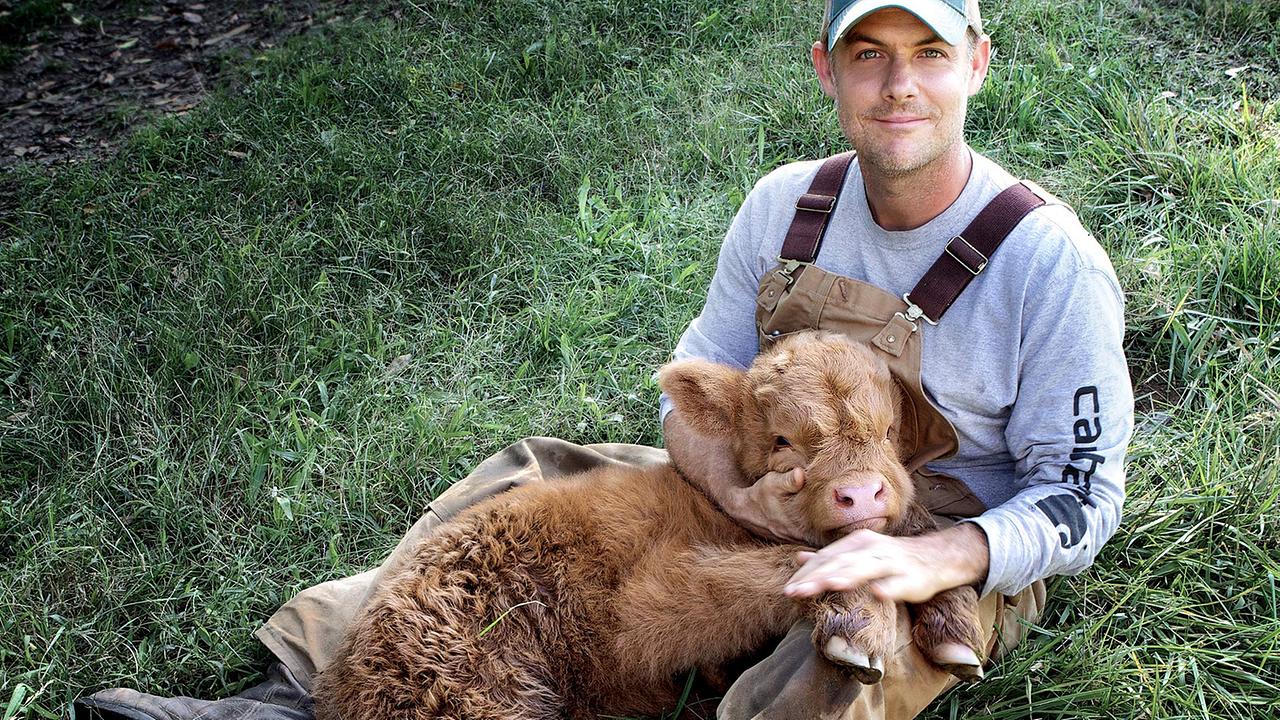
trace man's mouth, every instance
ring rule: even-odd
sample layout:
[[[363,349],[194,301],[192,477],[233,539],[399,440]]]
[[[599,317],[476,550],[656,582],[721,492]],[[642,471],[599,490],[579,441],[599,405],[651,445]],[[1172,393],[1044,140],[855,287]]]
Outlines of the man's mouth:
[[[876,122],[892,129],[909,129],[914,128],[927,122],[927,118],[919,117],[897,116],[891,116],[882,118],[875,118]]]

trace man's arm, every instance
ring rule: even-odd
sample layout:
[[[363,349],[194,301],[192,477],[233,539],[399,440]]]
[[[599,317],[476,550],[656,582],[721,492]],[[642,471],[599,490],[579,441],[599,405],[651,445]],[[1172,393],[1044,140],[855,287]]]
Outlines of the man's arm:
[[[1077,573],[1088,567],[1119,524],[1124,494],[1123,458],[1132,429],[1133,398],[1123,351],[1123,298],[1110,273],[1092,267],[1046,282],[1023,318],[1023,350],[1019,358],[1019,392],[1005,434],[1016,463],[1018,493],[1003,504],[947,530],[914,538],[856,538],[857,532],[812,555],[786,588],[790,594],[807,596],[866,583],[884,598],[911,601],[963,584],[980,583],[980,593],[999,592],[1011,596],[1040,578]]]
[[[1054,575],[1074,575],[1088,568],[1120,523],[1125,492],[1124,460],[1133,425],[1133,394],[1123,350],[1123,298],[1111,274],[1100,269],[1085,269],[1071,276],[1044,282],[1042,290],[1046,300],[1028,307],[1023,319],[1023,350],[1020,357],[1018,397],[1006,428],[1006,441],[1015,461],[1018,493],[1003,504],[967,522],[982,527],[990,541],[990,570],[984,591],[1014,594],[1035,580]]]
[[[942,591],[966,585],[981,586],[985,581],[988,565],[988,545],[984,531],[975,525],[963,523],[942,530],[911,537],[893,537],[866,530],[859,530],[828,545],[816,553],[802,552],[797,556],[804,564],[789,581],[783,590],[790,596],[805,597],[833,590],[847,590],[865,585],[875,594],[885,599],[919,603],[926,601]]]
[[[798,470],[786,473],[770,473],[756,481],[742,477],[728,439],[709,436],[699,433],[682,419],[678,408],[673,408],[666,417],[663,426],[666,449],[680,472],[740,524],[762,537],[781,540],[799,541],[794,522],[789,520],[783,507],[803,485],[803,474]]]

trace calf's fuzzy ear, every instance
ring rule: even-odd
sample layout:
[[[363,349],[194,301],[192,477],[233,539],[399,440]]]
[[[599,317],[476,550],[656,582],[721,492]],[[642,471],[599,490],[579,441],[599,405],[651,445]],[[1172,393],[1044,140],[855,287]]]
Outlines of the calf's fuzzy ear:
[[[683,419],[699,432],[705,435],[728,437],[734,435],[734,425],[746,376],[744,371],[725,365],[702,360],[686,360],[667,364],[658,371],[658,382],[660,387],[671,399]]]

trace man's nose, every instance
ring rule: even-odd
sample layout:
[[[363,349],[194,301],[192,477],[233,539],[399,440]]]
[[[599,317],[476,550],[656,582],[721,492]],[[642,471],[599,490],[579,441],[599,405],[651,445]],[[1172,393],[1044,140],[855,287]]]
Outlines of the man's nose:
[[[884,90],[885,99],[897,102],[916,98],[916,85],[914,72],[907,61],[900,59],[894,59],[889,62],[888,74],[885,79]]]

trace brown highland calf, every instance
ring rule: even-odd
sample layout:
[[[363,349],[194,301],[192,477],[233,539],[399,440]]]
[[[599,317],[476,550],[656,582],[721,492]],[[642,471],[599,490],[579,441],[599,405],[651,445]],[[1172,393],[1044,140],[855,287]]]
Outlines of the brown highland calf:
[[[676,703],[679,675],[693,668],[717,677],[733,661],[760,650],[800,619],[812,619],[817,650],[864,683],[877,682],[895,645],[895,607],[864,592],[829,593],[815,600],[792,600],[781,593],[803,546],[764,543],[738,525],[670,466],[647,469],[609,469],[516,489],[472,507],[422,542],[411,560],[386,582],[348,634],[335,660],[319,677],[314,697],[317,720],[556,720],[660,712]],[[807,481],[792,503],[793,520],[815,547],[861,527],[891,534],[916,534],[935,527],[931,516],[913,501],[913,484],[898,459],[895,424],[900,401],[894,380],[873,350],[831,333],[809,332],[780,342],[744,371],[700,361],[674,362],[660,371],[660,383],[692,426],[707,434],[729,437],[745,478],[803,466]],[[913,639],[925,654],[959,677],[977,677],[980,640],[974,590],[966,587],[942,594],[914,609]]]

